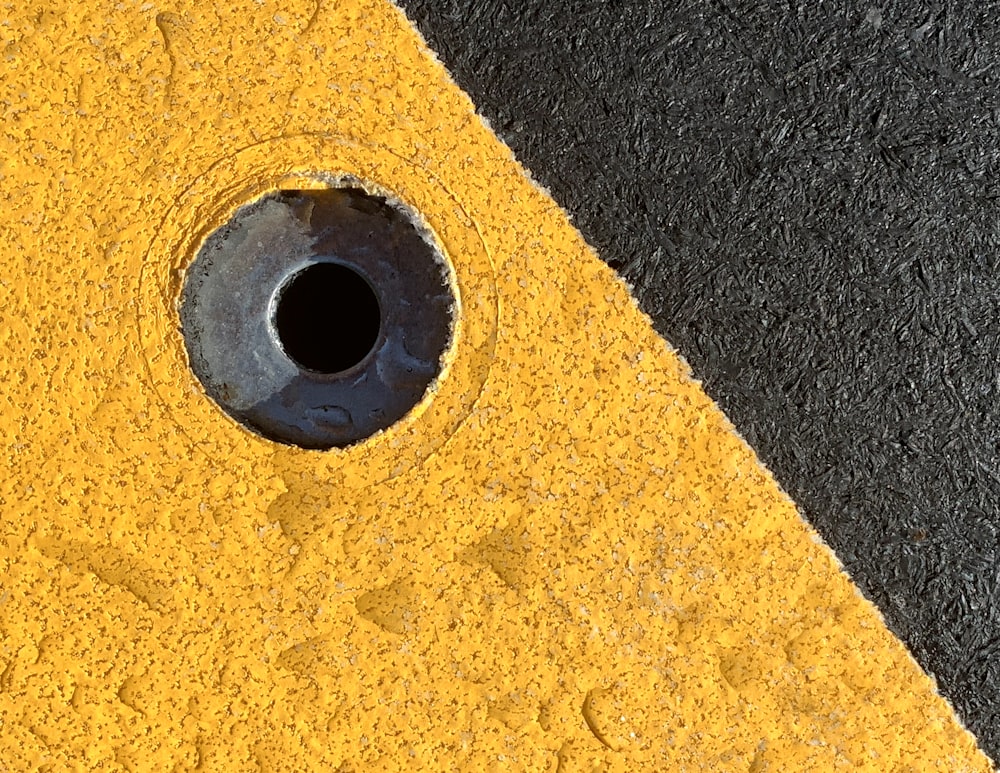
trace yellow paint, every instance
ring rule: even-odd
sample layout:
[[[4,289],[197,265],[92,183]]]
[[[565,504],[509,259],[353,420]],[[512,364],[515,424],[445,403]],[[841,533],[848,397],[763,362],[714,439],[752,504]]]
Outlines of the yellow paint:
[[[10,0],[0,5],[1,255],[0,470],[0,770],[357,770],[986,771],[989,766],[925,677],[846,577],[614,277],[482,123],[400,14],[382,0],[251,0],[220,3],[54,2],[45,10]],[[202,395],[183,358],[175,307],[182,269],[205,234],[247,197],[350,173],[393,192],[422,211],[453,262],[462,305],[459,333],[441,389],[398,427],[349,451],[320,453],[275,446],[236,427]]]

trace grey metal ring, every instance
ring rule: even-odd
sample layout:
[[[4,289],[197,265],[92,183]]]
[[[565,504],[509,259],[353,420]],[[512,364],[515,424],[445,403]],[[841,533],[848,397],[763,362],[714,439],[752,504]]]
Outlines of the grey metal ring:
[[[251,430],[274,441],[315,449],[349,446],[397,422],[421,400],[439,372],[452,335],[455,301],[445,259],[403,205],[354,187],[272,193],[239,209],[227,223],[208,236],[186,273],[180,308],[181,327],[191,366],[207,393],[227,414]],[[302,341],[282,340],[281,304],[308,303],[306,330],[288,328],[286,335],[306,336]],[[331,366],[314,368],[294,356],[297,346],[304,346]],[[377,312],[357,299],[367,292],[354,278],[368,284],[377,302]],[[297,282],[307,285],[304,293],[287,289]],[[331,270],[311,271],[315,266],[332,266]]]

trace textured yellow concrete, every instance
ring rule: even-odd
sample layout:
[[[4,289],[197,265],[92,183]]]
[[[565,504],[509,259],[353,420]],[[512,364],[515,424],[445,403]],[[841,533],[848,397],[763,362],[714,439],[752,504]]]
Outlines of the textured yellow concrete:
[[[0,3],[0,183],[2,187],[0,485],[0,770],[375,770],[984,771],[990,767],[924,676],[671,351],[549,198],[532,185],[396,10],[381,0],[137,3],[55,1],[44,12],[23,1]],[[262,192],[348,173],[390,190],[422,211],[453,263],[463,308],[456,343],[436,394],[395,429],[348,451],[320,453],[275,446],[238,428],[204,397],[184,361],[175,305],[183,270],[202,237],[240,203]]]

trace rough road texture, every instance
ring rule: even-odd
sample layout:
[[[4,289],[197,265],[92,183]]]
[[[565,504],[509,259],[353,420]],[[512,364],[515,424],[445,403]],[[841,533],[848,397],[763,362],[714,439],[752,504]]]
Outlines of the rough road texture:
[[[280,12],[255,0],[173,1],[169,13],[152,5],[64,0],[41,13],[25,5],[0,7],[0,26],[12,35],[0,58],[0,181],[6,204],[0,212],[0,551],[0,766],[13,770],[392,771],[835,771],[984,773],[991,769],[921,670],[855,587],[618,281],[473,113],[473,105],[430,58],[407,21],[385,0],[282,0]],[[225,416],[198,386],[185,349],[177,307],[185,272],[207,236],[241,204],[273,190],[310,190],[346,176],[391,191],[420,214],[451,265],[459,302],[454,342],[429,397],[388,430],[348,449],[317,452],[264,440]]]
[[[642,305],[815,525],[990,752],[1000,757],[1000,583],[997,560],[1000,495],[1000,361],[998,218],[1000,7],[995,3],[854,5],[735,2],[629,2],[406,0],[405,9],[495,129],[563,206],[603,258],[632,282]]]

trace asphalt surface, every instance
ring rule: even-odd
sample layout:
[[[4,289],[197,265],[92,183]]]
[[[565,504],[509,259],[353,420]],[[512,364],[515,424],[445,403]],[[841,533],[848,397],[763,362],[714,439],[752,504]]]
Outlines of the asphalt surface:
[[[838,556],[994,759],[1000,759],[1000,408],[1000,209],[1000,3],[796,3],[527,0],[403,0],[404,9],[503,140],[564,208],[599,254],[632,284],[640,303]]]

